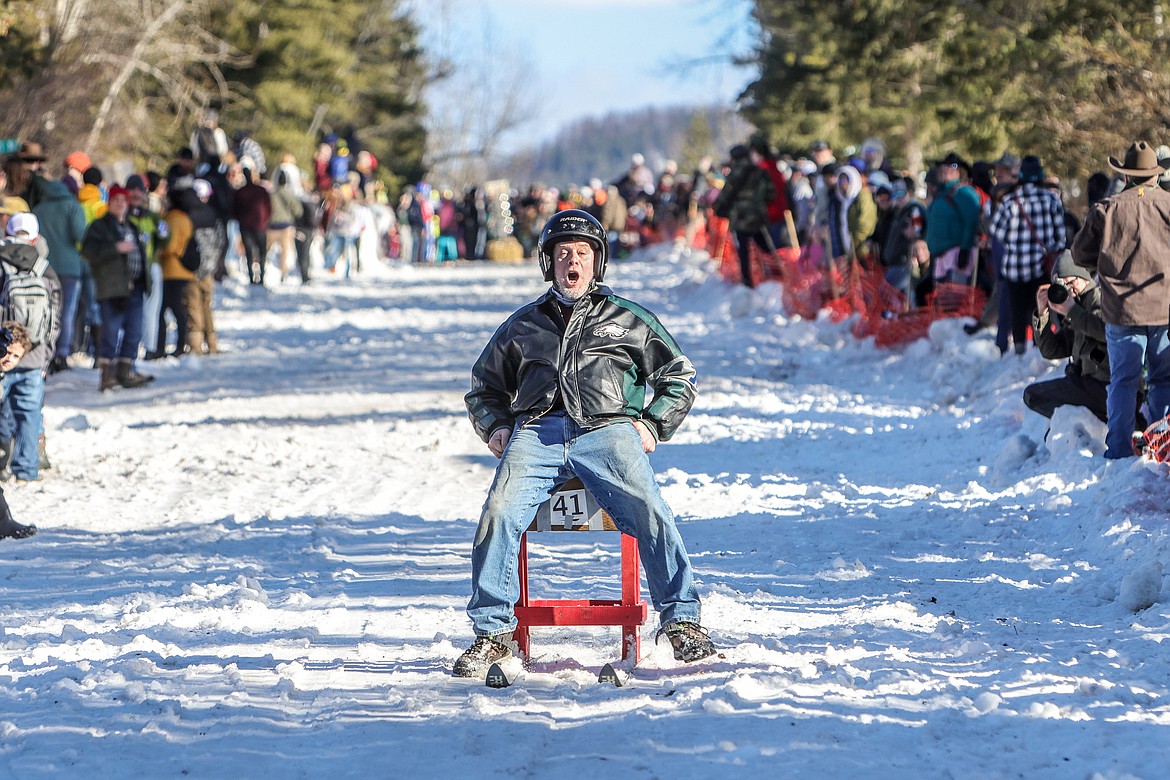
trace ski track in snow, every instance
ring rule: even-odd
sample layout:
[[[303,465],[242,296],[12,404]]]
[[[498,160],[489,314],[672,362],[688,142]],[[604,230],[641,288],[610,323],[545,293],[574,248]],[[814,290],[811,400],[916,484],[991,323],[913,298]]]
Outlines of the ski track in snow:
[[[652,455],[664,496],[678,514],[720,656],[686,668],[653,642],[654,618],[643,628],[644,657],[625,688],[597,685],[597,669],[618,656],[618,628],[534,629],[532,674],[504,691],[449,677],[449,667],[471,638],[466,616],[471,538],[495,460],[472,432],[462,403],[471,364],[497,325],[543,288],[533,265],[375,268],[352,283],[334,279],[257,294],[231,282],[221,288],[217,317],[227,354],[144,365],[159,378],[144,390],[97,394],[95,372],[76,369],[50,379],[45,422],[54,468],[41,483],[4,486],[17,517],[41,527],[33,540],[0,542],[0,777],[9,778],[595,777],[755,777],[776,768],[791,777],[944,778],[1161,778],[1170,764],[1169,607],[1161,568],[1169,563],[1166,466],[1101,459],[1102,424],[1083,412],[1059,410],[1050,435],[1019,399],[1024,384],[1057,369],[1034,353],[1002,360],[988,338],[967,338],[956,320],[937,323],[929,339],[889,352],[852,339],[844,322],[786,320],[775,283],[750,291],[719,282],[705,258],[659,247],[611,265],[609,284],[658,313],[699,368],[700,397],[679,435]],[[619,545],[610,534],[532,545],[534,597],[616,594]]]

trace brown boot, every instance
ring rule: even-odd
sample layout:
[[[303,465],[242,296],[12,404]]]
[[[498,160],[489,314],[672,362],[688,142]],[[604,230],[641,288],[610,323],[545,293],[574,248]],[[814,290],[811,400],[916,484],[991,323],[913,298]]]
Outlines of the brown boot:
[[[109,359],[102,358],[98,360],[98,368],[100,373],[99,384],[99,389],[101,393],[119,386],[115,373],[114,367]]]
[[[118,385],[127,388],[138,388],[154,380],[154,376],[139,374],[133,367],[133,363],[130,359],[122,358],[117,361],[115,380]]]

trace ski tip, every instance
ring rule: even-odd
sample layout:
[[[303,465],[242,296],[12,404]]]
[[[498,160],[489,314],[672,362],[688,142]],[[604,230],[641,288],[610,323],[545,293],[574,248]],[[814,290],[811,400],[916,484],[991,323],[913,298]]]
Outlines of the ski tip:
[[[497,689],[509,687],[512,681],[497,662],[491,665],[484,680],[487,687]]]
[[[616,687],[623,687],[623,682],[611,663],[607,663],[602,668],[598,677],[598,682],[611,684]]]

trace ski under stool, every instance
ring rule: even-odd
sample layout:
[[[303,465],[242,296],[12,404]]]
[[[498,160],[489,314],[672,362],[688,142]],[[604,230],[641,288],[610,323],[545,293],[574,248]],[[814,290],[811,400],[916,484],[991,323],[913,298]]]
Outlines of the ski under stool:
[[[573,599],[539,600],[530,598],[528,580],[527,537],[529,533],[555,531],[588,532],[592,531],[619,532],[611,517],[605,512],[579,479],[575,477],[559,487],[539,509],[533,522],[521,537],[518,566],[520,585],[520,597],[514,608],[517,625],[513,637],[524,659],[530,658],[530,628],[547,626],[622,626],[622,660],[633,658],[637,664],[641,654],[639,628],[648,616],[648,605],[641,597],[639,560],[637,539],[621,533],[621,600]]]

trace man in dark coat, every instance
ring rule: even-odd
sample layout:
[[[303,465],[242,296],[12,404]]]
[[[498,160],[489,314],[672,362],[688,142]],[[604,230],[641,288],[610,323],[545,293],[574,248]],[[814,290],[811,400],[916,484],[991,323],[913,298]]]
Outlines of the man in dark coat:
[[[151,277],[147,270],[147,250],[141,234],[128,219],[130,204],[130,193],[120,185],[109,189],[107,214],[90,225],[83,240],[82,253],[91,266],[101,312],[102,324],[98,364],[100,370],[99,389],[103,391],[119,386],[130,388],[139,387],[153,380],[152,376],[138,373],[134,366],[142,342],[145,298],[151,286]]]
[[[1029,409],[1050,418],[1057,407],[1065,405],[1083,406],[1103,421],[1107,420],[1106,396],[1110,377],[1104,322],[1101,318],[1101,292],[1089,273],[1073,262],[1071,252],[1065,251],[1057,262],[1053,272],[1054,283],[1042,285],[1036,295],[1036,310],[1032,318],[1032,328],[1035,342],[1043,357],[1052,360],[1069,358],[1063,377],[1032,384],[1025,388],[1023,398]]]
[[[752,161],[748,147],[736,144],[730,151],[731,167],[725,185],[713,205],[715,215],[729,219],[729,228],[735,236],[743,284],[749,287],[755,287],[751,266],[750,247],[753,242],[766,252],[773,253],[774,249],[768,231],[768,207],[775,196],[775,188],[767,173]]]
[[[636,537],[653,604],[660,616],[660,635],[670,640],[676,660],[696,661],[716,651],[699,621],[701,605],[687,553],[670,509],[661,499],[648,454],[676,432],[695,400],[694,367],[653,314],[602,285],[608,257],[607,235],[598,220],[581,210],[566,210],[554,215],[542,231],[539,246],[541,268],[552,287],[539,299],[520,308],[498,329],[472,368],[472,388],[465,398],[469,416],[478,435],[501,462],[483,509],[472,552],[472,595],[467,608],[477,639],[453,666],[455,676],[482,677],[491,665],[511,656],[510,642],[517,622],[513,608],[521,588],[516,563],[521,537],[542,502],[572,475],[578,476],[623,532]],[[646,386],[653,389],[653,399],[647,404]]]

